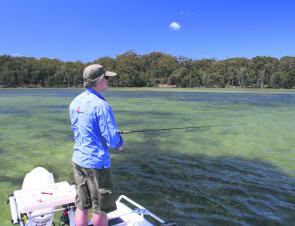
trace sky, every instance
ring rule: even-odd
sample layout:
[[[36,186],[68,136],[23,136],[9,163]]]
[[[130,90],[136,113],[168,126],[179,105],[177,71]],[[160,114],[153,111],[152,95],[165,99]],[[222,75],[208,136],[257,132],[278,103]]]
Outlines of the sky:
[[[213,58],[220,60],[235,57],[241,57],[252,58],[256,56],[269,56],[279,58],[283,56],[295,56],[295,1],[289,0],[178,0],[171,1],[165,0],[0,0],[0,55],[25,56],[39,58],[43,57],[59,59],[63,61],[75,61],[90,62],[102,57],[115,57],[128,51],[133,51],[137,54],[141,55],[153,52],[161,52],[178,57],[186,57],[195,60],[206,58]]]

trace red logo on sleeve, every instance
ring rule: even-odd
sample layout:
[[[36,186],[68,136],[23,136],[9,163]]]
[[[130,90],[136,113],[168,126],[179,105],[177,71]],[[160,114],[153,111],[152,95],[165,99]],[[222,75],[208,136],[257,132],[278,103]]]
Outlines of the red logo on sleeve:
[[[80,112],[80,107],[79,105],[76,109],[76,110],[79,114],[81,111]]]

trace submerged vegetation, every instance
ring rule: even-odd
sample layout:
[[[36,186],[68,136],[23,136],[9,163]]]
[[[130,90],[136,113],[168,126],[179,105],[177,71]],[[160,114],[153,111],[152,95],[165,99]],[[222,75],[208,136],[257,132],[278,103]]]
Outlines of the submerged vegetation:
[[[295,88],[295,57],[286,56],[279,59],[271,57],[262,56],[258,56],[251,59],[243,58],[232,58],[223,60],[207,59],[194,60],[183,57],[177,57],[158,52],[142,55],[130,51],[113,58],[107,57],[103,57],[89,63],[75,62],[65,62],[55,59],[42,58],[38,59],[30,57],[14,57],[6,55],[0,56],[0,87],[80,87],[82,83],[81,75],[84,68],[87,64],[94,63],[99,63],[104,65],[109,70],[117,71],[118,76],[110,81],[111,85],[115,87],[207,87],[222,88],[226,87],[257,88]]]
[[[184,92],[179,89],[175,92],[171,89],[159,92],[154,89],[133,89],[111,89],[103,94],[112,105],[120,130],[134,130],[219,125],[231,125],[233,126],[194,128],[183,130],[152,131],[143,133],[133,133],[124,135],[126,149],[119,153],[111,149],[112,167],[116,196],[124,194],[137,201],[163,218],[174,220],[180,225],[190,226],[205,225],[292,225],[295,220],[295,167],[294,163],[295,131],[295,94],[294,90],[272,93],[270,89],[256,93],[216,92]],[[56,182],[67,181],[73,183],[71,160],[73,145],[73,134],[70,128],[68,106],[72,99],[82,91],[82,89],[0,89],[0,155],[0,210],[0,226],[9,226],[10,212],[5,202],[9,193],[20,188],[25,174],[40,165],[53,173]]]

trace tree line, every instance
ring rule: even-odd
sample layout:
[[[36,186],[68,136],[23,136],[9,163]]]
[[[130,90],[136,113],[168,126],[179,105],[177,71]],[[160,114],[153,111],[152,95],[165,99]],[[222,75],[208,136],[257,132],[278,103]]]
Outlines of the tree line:
[[[81,87],[83,82],[82,77],[83,70],[88,64],[97,63],[104,65],[109,70],[117,72],[118,75],[110,80],[111,86],[118,87],[156,87],[160,86],[167,87],[211,87],[222,88],[226,87],[259,88],[295,88],[295,57],[285,56],[279,59],[273,57],[263,56],[258,56],[250,59],[246,58],[231,58],[223,60],[207,59],[194,60],[184,57],[177,57],[167,54],[159,52],[154,52],[140,56],[131,50],[114,58],[108,57],[103,57],[89,63],[75,62],[66,62],[56,59],[25,57],[14,57],[7,55],[0,55],[0,87]]]

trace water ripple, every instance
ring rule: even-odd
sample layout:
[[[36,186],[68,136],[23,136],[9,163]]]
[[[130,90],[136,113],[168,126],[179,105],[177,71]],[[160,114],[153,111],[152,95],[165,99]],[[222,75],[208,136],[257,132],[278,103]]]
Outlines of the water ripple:
[[[151,210],[158,213],[162,216],[178,221],[179,225],[276,225],[291,225],[295,219],[294,210],[295,212],[295,180],[282,173],[274,166],[267,162],[259,160],[249,160],[232,157],[211,157],[199,155],[170,154],[157,152],[152,153],[146,152],[142,158],[134,160],[135,156],[124,159],[124,167],[118,167],[115,160],[114,167],[115,174],[120,178],[117,179],[120,190],[139,200],[148,205]],[[155,158],[155,154],[160,155]]]

